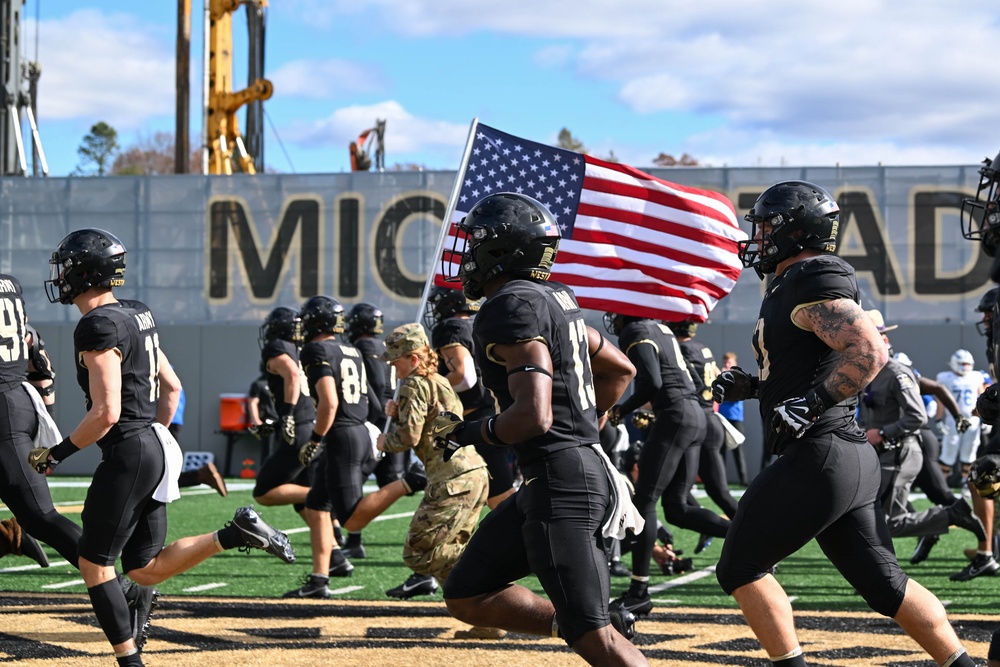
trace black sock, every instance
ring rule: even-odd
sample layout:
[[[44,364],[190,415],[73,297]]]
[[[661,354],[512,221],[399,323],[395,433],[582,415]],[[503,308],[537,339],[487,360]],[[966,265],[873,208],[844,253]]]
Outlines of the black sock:
[[[338,548],[332,550],[330,561],[331,568],[342,564],[346,561],[346,557],[343,553],[342,549]]]
[[[119,667],[143,667],[143,663],[141,659],[141,656],[138,652],[127,656],[117,657],[116,659],[118,663]]]
[[[219,543],[224,550],[229,550],[245,545],[245,540],[242,531],[236,526],[231,524],[217,531],[217,534]]]
[[[640,598],[648,596],[648,583],[635,580],[632,580],[628,591],[631,596]]]
[[[362,545],[362,532],[358,531],[349,533],[347,538],[346,547],[354,547]]]
[[[338,544],[343,543],[344,538],[343,534],[343,530],[341,526],[338,525],[333,527],[334,537]]]
[[[109,641],[113,645],[121,644],[132,637],[132,632],[129,609],[120,584],[116,578],[87,589],[96,616],[100,625]]]
[[[976,667],[976,663],[967,653],[963,653],[951,663],[950,667]]]
[[[771,663],[776,667],[808,667],[803,654],[800,654],[793,657]]]

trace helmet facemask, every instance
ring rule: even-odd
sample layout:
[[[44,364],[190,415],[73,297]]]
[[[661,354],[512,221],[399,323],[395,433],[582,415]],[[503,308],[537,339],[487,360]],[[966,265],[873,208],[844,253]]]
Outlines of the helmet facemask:
[[[1000,247],[1000,171],[1000,153],[994,159],[986,158],[980,171],[980,181],[975,198],[967,198],[963,200],[960,215],[963,237],[968,240],[981,241],[983,252],[993,258]]]

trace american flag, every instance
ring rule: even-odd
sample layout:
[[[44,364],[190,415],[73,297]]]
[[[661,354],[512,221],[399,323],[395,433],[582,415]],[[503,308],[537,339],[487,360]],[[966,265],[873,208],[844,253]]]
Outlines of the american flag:
[[[450,273],[457,276],[460,257],[451,254],[456,226],[479,199],[496,192],[518,192],[544,202],[557,220],[562,238],[551,278],[572,287],[582,308],[673,321],[689,319],[703,323],[718,301],[731,291],[743,267],[737,256],[737,241],[747,237],[738,226],[732,203],[720,193],[683,186],[659,179],[632,167],[518,138],[479,123],[475,128],[467,166],[459,176],[461,183],[444,247],[443,262],[453,262]],[[436,267],[435,284],[454,288],[454,283],[445,283],[441,265]]]

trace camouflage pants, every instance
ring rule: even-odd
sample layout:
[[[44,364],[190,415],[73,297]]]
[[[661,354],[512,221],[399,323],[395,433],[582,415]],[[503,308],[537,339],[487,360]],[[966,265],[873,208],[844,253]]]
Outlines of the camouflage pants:
[[[422,501],[415,513],[410,525],[403,551],[403,558],[406,565],[416,573],[435,576],[443,583],[460,557],[477,526],[482,508],[486,504],[489,482],[486,468],[472,470],[442,482],[428,484]]]

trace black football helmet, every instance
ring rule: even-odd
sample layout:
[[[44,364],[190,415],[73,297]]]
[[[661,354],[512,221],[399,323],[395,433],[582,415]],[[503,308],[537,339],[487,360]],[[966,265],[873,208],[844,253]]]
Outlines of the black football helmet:
[[[839,207],[834,199],[822,188],[806,181],[785,181],[773,185],[762,193],[745,219],[752,224],[750,239],[739,243],[739,257],[745,268],[754,268],[761,280],[765,275],[774,273],[779,263],[806,249],[814,249],[829,253],[836,251],[839,222]],[[771,228],[765,233],[761,228],[766,224]]]
[[[433,329],[436,323],[462,313],[476,314],[480,308],[478,301],[469,299],[462,290],[435,286],[428,298],[423,318],[425,327],[429,330]]]
[[[120,287],[124,285],[126,249],[120,240],[109,232],[94,228],[73,231],[62,240],[50,259],[50,280],[44,282],[47,297],[51,303],[71,304],[78,295],[93,287]]]
[[[384,330],[384,320],[383,313],[379,307],[369,303],[359,303],[352,307],[346,317],[346,332],[348,339],[352,344],[360,337],[364,335],[381,335]]]
[[[268,343],[275,340],[283,340],[299,346],[302,342],[301,321],[298,314],[294,309],[286,307],[276,307],[268,314],[263,323],[259,328],[259,335],[258,339],[261,349]]]
[[[462,257],[457,277],[453,272],[453,264],[443,262],[443,273],[448,281],[461,281],[468,299],[477,300],[483,297],[483,284],[500,275],[539,280],[548,280],[558,249],[560,235],[558,223],[544,204],[528,196],[509,192],[490,195],[477,202],[459,224],[452,254]]]
[[[690,320],[684,320],[686,321],[674,322],[663,322],[676,336],[687,338],[694,338],[696,334],[698,323]]]
[[[644,318],[635,316],[631,316],[610,312],[606,312],[603,317],[604,327],[609,334],[616,336],[620,336],[622,331],[627,324],[649,318]]]
[[[323,333],[337,334],[345,331],[345,310],[340,302],[330,297],[319,295],[307,300],[298,313],[302,322],[303,339],[308,341]]]
[[[984,293],[975,311],[983,314],[982,320],[976,323],[978,333],[982,336],[986,336],[991,335],[994,316],[993,312],[998,300],[998,294],[1000,294],[1000,287],[994,287]]]
[[[983,159],[983,166],[979,171],[980,179],[976,197],[963,199],[961,210],[961,220],[963,237],[968,240],[976,240],[981,241],[983,252],[989,256],[994,257],[1000,244],[1000,183],[1000,152],[996,157]]]

